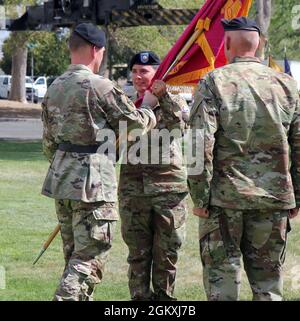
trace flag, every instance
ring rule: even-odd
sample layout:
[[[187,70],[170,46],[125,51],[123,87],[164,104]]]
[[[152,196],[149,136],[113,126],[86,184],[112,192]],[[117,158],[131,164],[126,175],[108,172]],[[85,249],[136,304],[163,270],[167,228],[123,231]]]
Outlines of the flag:
[[[289,75],[292,76],[290,65],[286,55],[285,54],[284,63],[284,72]]]
[[[284,72],[281,66],[273,59],[271,55],[269,55],[269,62],[268,66],[273,69],[279,72]]]
[[[196,86],[200,79],[208,72],[218,67],[223,66],[226,62],[224,51],[224,30],[221,24],[221,18],[232,19],[241,16],[247,16],[253,0],[207,0],[180,37],[168,53],[155,74],[154,79],[163,79],[168,85],[175,86]]]

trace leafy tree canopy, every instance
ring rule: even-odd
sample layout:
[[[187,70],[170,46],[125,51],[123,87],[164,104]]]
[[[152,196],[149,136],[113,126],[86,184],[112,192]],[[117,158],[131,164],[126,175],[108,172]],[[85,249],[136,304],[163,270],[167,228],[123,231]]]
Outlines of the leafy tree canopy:
[[[11,67],[12,55],[16,41],[12,41],[12,37],[16,34],[24,37],[26,33],[26,41],[25,45],[27,46],[28,50],[27,75],[31,75],[31,58],[33,54],[34,68],[34,75],[39,75],[54,76],[63,73],[66,69],[70,62],[69,58],[69,54],[66,42],[66,37],[59,38],[56,33],[52,32],[24,32],[12,33],[9,38],[5,40],[2,48],[3,52],[3,58],[0,64],[1,69],[7,74],[11,74]]]

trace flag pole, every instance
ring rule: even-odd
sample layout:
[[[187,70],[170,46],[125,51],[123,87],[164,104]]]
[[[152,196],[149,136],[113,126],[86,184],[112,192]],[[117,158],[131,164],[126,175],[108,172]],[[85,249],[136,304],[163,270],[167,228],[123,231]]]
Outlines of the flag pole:
[[[284,49],[284,53],[286,59],[287,57],[287,49],[285,44]]]
[[[57,224],[57,225],[48,238],[45,243],[44,243],[40,252],[36,259],[34,260],[33,265],[35,265],[40,258],[47,249],[60,230],[61,227],[60,224]]]
[[[267,47],[268,57],[268,67],[270,67],[270,44],[269,41],[267,46],[269,47]]]

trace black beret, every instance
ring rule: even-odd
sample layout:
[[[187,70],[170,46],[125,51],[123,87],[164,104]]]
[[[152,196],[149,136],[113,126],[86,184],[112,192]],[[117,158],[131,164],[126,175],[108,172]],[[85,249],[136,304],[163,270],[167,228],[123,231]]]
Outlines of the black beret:
[[[105,46],[106,42],[106,37],[104,32],[95,25],[91,23],[80,23],[75,27],[74,32],[87,41],[92,44],[99,48],[101,48]]]
[[[232,31],[241,30],[254,31],[258,32],[260,35],[260,29],[255,21],[247,18],[248,17],[238,17],[240,18],[235,18],[230,20],[224,19],[221,20],[221,22],[225,31]]]
[[[143,51],[134,55],[131,60],[129,64],[129,68],[131,71],[134,64],[143,65],[159,65],[161,62],[159,58],[154,52],[150,51]]]

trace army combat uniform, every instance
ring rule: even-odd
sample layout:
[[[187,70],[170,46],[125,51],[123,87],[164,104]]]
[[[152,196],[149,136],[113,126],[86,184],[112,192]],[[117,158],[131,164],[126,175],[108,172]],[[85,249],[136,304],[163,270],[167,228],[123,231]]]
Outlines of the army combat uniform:
[[[149,146],[148,164],[122,164],[120,172],[119,193],[119,202],[122,232],[122,236],[129,249],[128,261],[129,265],[128,275],[130,295],[133,300],[175,300],[173,295],[175,283],[176,269],[176,263],[178,259],[178,253],[185,236],[185,224],[187,213],[187,174],[182,155],[182,135],[185,125],[182,119],[182,110],[187,108],[186,102],[178,96],[171,96],[167,94],[159,99],[159,106],[154,110],[157,118],[157,126],[148,134],[149,142],[154,130],[172,131],[174,128],[178,133],[169,141],[170,146],[165,147],[165,152],[170,153],[170,162],[162,163],[166,155],[163,151],[164,142],[162,140]],[[150,164],[150,153],[160,157],[158,164]],[[153,292],[150,286],[152,278]]]
[[[115,223],[118,218],[116,207],[117,195],[117,184],[114,163],[109,154],[98,150],[102,139],[100,133],[104,130],[111,130],[118,135],[119,127],[119,121],[127,121],[130,125],[149,130],[155,126],[156,122],[155,116],[152,110],[147,108],[136,109],[134,105],[120,90],[113,86],[112,82],[93,73],[84,65],[77,64],[70,66],[64,74],[54,81],[49,88],[42,104],[42,118],[44,127],[43,136],[43,152],[51,163],[43,186],[42,193],[47,196],[55,199],[57,214],[61,229],[66,266],[59,286],[55,295],[55,300],[91,300],[95,285],[102,279],[103,271],[112,240]]]
[[[263,65],[255,58],[236,58],[230,65],[212,71],[200,82],[190,116],[190,125],[193,130],[202,130],[204,139],[204,171],[198,175],[189,175],[189,184],[195,208],[209,208],[209,218],[200,218],[199,231],[201,256],[203,267],[203,276],[206,293],[209,300],[238,300],[241,278],[241,255],[252,290],[254,300],[282,300],[282,277],[281,272],[286,250],[287,233],[289,229],[288,213],[290,209],[300,206],[300,108],[296,82],[285,74],[277,72]],[[289,147],[291,154],[291,169],[289,169]]]

